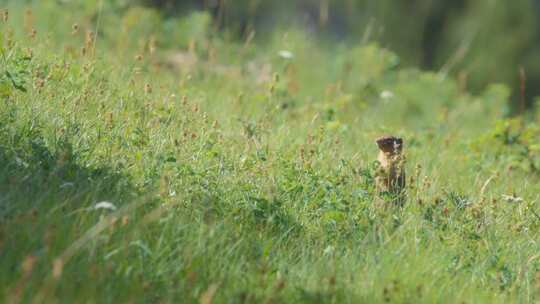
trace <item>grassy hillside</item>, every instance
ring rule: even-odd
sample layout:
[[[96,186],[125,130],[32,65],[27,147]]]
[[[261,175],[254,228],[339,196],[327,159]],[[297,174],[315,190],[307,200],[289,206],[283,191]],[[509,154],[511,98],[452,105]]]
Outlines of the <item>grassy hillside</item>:
[[[201,12],[182,19],[163,19],[158,12],[143,8],[117,10],[107,2],[89,1],[82,4],[45,1],[28,8],[13,0],[1,8],[0,45],[0,298],[9,303],[146,303],[150,302],[251,303],[354,303],[362,302],[469,303],[531,302],[540,300],[540,207],[538,201],[540,174],[540,133],[538,112],[508,120],[505,113],[509,90],[495,83],[478,96],[468,95],[461,83],[434,73],[400,68],[398,56],[370,41],[353,47],[328,45],[298,30],[277,32],[265,43],[229,41],[226,33],[212,32],[209,17]],[[407,202],[403,208],[377,206],[373,180],[377,150],[373,139],[386,132],[404,137],[407,160]]]

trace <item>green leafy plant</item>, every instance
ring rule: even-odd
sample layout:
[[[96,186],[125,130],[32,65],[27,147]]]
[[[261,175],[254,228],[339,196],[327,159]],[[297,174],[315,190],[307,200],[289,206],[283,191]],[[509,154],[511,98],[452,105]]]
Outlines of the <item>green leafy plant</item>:
[[[473,149],[478,152],[487,154],[502,162],[511,168],[519,169],[538,174],[540,171],[540,140],[540,127],[535,123],[528,123],[524,120],[520,118],[502,120],[497,123],[493,130],[473,143]]]
[[[0,39],[0,95],[5,98],[9,97],[13,92],[15,90],[22,92],[27,92],[28,79],[30,78],[30,73],[29,68],[31,63],[32,57],[24,54],[18,47],[6,48],[2,46],[2,39]]]

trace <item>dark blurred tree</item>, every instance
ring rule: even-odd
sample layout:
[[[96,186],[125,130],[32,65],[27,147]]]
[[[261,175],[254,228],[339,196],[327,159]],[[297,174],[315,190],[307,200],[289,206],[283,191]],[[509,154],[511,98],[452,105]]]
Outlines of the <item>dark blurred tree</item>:
[[[292,25],[302,27],[330,40],[338,40],[356,44],[368,39],[375,40],[398,53],[405,64],[462,75],[471,90],[480,90],[489,82],[504,82],[515,88],[519,87],[518,72],[522,66],[527,76],[527,96],[540,95],[540,57],[539,53],[540,39],[536,20],[540,15],[540,0],[409,0],[405,1],[385,0],[305,0],[287,1],[265,0],[132,0],[159,7],[167,14],[179,15],[197,9],[211,11],[215,28],[225,29],[243,39],[250,31],[256,31],[259,39],[276,28],[286,28]]]

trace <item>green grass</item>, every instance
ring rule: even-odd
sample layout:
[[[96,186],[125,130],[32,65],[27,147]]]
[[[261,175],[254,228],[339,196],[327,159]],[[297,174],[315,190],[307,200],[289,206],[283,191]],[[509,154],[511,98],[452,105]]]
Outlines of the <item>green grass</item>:
[[[280,303],[441,303],[484,303],[531,302],[540,301],[540,222],[538,202],[540,168],[538,114],[506,119],[507,88],[494,84],[477,97],[468,94],[460,83],[437,74],[399,67],[399,58],[372,42],[355,46],[327,45],[298,30],[276,31],[275,36],[249,43],[234,41],[209,29],[208,16],[200,13],[185,19],[163,19],[158,12],[140,8],[122,10],[105,7],[44,1],[27,8],[15,1],[5,2],[10,17],[0,27],[0,299],[9,303],[121,303],[125,302]],[[407,202],[403,208],[377,206],[373,182],[376,154],[375,138],[384,132],[404,136],[408,177]],[[111,202],[117,210],[94,208],[100,202]],[[98,33],[97,40],[85,39],[87,29]],[[292,51],[292,59],[280,58],[280,50]],[[143,20],[152,27],[138,25],[132,20]]]

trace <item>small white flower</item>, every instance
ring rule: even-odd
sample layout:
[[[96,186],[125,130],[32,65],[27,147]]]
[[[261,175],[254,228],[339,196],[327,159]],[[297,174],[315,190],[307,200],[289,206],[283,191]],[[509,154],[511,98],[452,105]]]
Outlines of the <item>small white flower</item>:
[[[334,251],[336,249],[332,246],[330,245],[324,249],[323,254],[326,255],[331,255]]]
[[[94,206],[94,210],[105,209],[107,209],[113,211],[117,209],[117,208],[113,203],[105,201],[103,201],[98,203]]]
[[[515,194],[511,195],[504,195],[503,193],[502,198],[502,199],[510,203],[518,203],[523,202],[523,198],[516,196]]]
[[[70,187],[73,187],[75,184],[71,182],[67,182],[63,183],[60,187],[62,189]]]
[[[380,93],[380,98],[385,99],[385,100],[390,99],[394,97],[394,95],[391,91],[387,90],[385,90]]]
[[[278,52],[279,56],[284,59],[290,59],[294,58],[294,54],[291,52],[287,50],[282,50]]]

